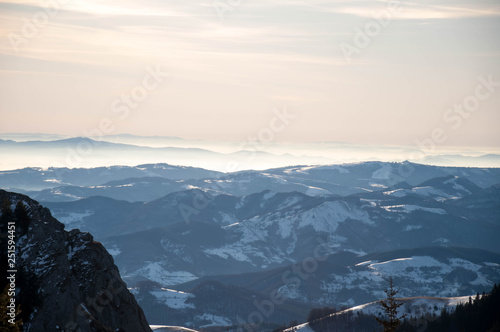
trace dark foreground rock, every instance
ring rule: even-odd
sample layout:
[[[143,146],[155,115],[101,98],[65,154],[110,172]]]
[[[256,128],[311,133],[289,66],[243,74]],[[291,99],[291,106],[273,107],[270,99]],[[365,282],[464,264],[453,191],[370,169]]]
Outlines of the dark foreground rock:
[[[21,311],[18,318],[23,318],[23,331],[100,331],[124,331],[129,332],[151,331],[143,312],[121,278],[112,257],[99,242],[94,241],[91,234],[73,230],[69,232],[64,230],[64,225],[55,219],[48,210],[26,196],[0,190],[1,215],[0,220],[2,231],[0,241],[2,252],[6,253],[9,238],[5,236],[9,222],[15,222],[16,258],[16,304]],[[0,263],[2,271],[10,270],[5,255]],[[3,291],[8,282],[3,277],[0,285]]]

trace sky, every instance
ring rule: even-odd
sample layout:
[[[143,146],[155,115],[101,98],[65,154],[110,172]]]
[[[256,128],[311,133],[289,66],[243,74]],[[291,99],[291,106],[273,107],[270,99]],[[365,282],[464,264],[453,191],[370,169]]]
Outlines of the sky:
[[[405,1],[251,0],[181,1],[133,0],[107,1],[85,0],[11,1],[0,1],[0,133],[43,133],[92,137],[119,134],[174,136],[195,140],[244,141],[252,137],[279,142],[343,142],[355,144],[416,145],[432,142],[442,146],[497,147],[500,140],[500,4],[496,1],[423,0],[416,2]]]

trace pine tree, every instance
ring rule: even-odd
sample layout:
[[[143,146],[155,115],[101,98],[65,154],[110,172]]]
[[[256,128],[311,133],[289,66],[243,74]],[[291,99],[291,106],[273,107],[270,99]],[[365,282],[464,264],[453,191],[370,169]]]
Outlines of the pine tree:
[[[1,214],[6,216],[12,214],[11,205],[12,205],[11,201],[7,198],[6,198],[1,202],[0,207],[0,212],[3,213]]]
[[[384,290],[388,297],[384,300],[381,300],[380,303],[382,307],[385,314],[385,317],[382,319],[376,317],[377,322],[384,328],[384,332],[391,332],[395,331],[401,325],[401,321],[407,316],[404,314],[398,317],[397,309],[404,304],[395,300],[395,296],[398,292],[394,287],[392,277],[390,277],[388,281],[388,289]]]
[[[18,201],[15,208],[14,212],[17,220],[17,226],[20,227],[23,232],[27,230],[29,225],[30,219],[29,215],[22,201]]]

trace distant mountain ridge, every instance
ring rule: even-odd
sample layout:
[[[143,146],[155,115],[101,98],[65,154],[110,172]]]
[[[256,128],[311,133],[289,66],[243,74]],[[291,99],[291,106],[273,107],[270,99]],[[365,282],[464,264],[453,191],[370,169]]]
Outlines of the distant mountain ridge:
[[[326,165],[367,160],[382,160],[399,162],[406,159],[412,162],[441,166],[476,167],[500,167],[500,153],[493,149],[478,151],[467,150],[454,154],[444,151],[440,154],[428,155],[417,147],[405,146],[397,148],[389,146],[363,146],[333,142],[300,144],[288,143],[252,141],[238,142],[226,142],[195,140],[189,140],[173,137],[118,135],[87,137],[68,137],[57,135],[32,135],[0,134],[0,170],[9,170],[30,167],[66,167],[71,168],[122,165],[132,166],[141,163],[153,163],[164,162],[177,165],[187,165],[226,172],[238,170],[265,169],[303,164],[314,165]],[[424,156],[415,160],[410,158],[415,155]]]
[[[137,161],[148,163],[167,162],[174,165],[188,165],[210,169],[225,171],[237,169],[264,169],[274,165],[291,165],[300,163],[303,158],[292,154],[275,154],[262,150],[240,149],[232,152],[224,153],[196,147],[154,147],[120,143],[114,143],[99,139],[93,139],[85,137],[76,137],[50,141],[26,141],[20,142],[0,139],[0,169],[10,169],[31,166],[44,167],[46,168],[56,166],[71,168],[92,167],[96,165],[137,165]],[[311,156],[307,159],[313,163],[329,163],[330,159],[319,156]],[[25,156],[30,156],[28,164]]]
[[[411,186],[421,185],[426,186],[425,181],[441,177],[449,177],[451,186],[451,177],[459,177],[461,182],[470,181],[465,187],[476,186],[484,188],[500,183],[500,168],[482,168],[440,167],[409,163],[364,162],[365,163],[322,166],[296,166],[258,171],[242,171],[231,173],[216,172],[198,168],[177,166],[165,164],[147,164],[135,166],[122,166],[102,167],[86,169],[50,168],[46,170],[38,168],[31,168],[0,172],[0,188],[14,188],[37,199],[44,201],[70,201],[97,195],[131,201],[148,201],[159,198],[173,192],[189,189],[198,189],[215,194],[226,194],[242,196],[269,190],[276,192],[291,192],[295,191],[314,196],[327,195],[339,195],[344,196],[364,192],[377,191],[406,183]],[[455,191],[452,187],[445,190]]]

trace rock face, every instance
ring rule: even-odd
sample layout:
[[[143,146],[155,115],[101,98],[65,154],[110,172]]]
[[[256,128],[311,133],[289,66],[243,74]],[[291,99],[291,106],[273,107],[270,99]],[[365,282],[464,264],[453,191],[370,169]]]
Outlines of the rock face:
[[[16,265],[17,269],[16,282],[17,304],[21,307],[24,331],[128,331],[132,332],[151,331],[143,312],[121,278],[112,257],[99,242],[94,241],[91,234],[73,230],[69,232],[64,230],[64,225],[52,217],[48,210],[26,196],[0,190],[0,201],[3,210],[0,219],[3,225],[10,218],[16,220]],[[24,206],[27,222],[22,222],[22,212]],[[6,248],[5,237],[0,238],[2,248]],[[7,209],[10,200],[12,213]]]

